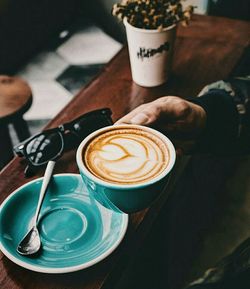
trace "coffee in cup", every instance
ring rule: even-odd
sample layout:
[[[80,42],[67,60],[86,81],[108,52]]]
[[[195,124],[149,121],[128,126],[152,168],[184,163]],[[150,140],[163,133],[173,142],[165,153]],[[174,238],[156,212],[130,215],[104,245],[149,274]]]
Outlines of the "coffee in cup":
[[[149,206],[152,202],[160,193],[164,185],[165,181],[175,162],[175,150],[171,142],[166,136],[155,130],[147,127],[136,125],[117,125],[103,128],[98,130],[87,137],[80,145],[77,152],[77,163],[83,179],[88,189],[98,201],[107,206],[118,209],[125,212],[134,212]]]
[[[138,184],[147,182],[152,180],[165,170],[168,166],[170,154],[167,144],[157,135],[148,132],[143,129],[130,127],[121,128],[118,126],[114,126],[112,130],[103,132],[97,135],[87,143],[82,152],[82,158],[85,166],[92,174],[104,181],[111,183],[123,185],[126,184]]]

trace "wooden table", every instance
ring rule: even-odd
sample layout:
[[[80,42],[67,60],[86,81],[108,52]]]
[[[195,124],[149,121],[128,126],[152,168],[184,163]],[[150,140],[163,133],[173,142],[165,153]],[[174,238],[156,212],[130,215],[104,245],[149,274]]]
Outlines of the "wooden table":
[[[50,123],[48,127],[53,127],[70,120],[87,111],[103,107],[110,107],[113,112],[113,119],[116,120],[139,105],[164,95],[179,95],[183,97],[195,96],[204,85],[219,79],[226,79],[237,66],[244,51],[249,44],[250,23],[222,18],[203,16],[195,16],[189,28],[179,27],[176,44],[172,77],[167,84],[160,87],[150,89],[140,87],[131,81],[131,77],[127,47],[123,48],[95,79],[76,96]],[[147,234],[151,229],[155,219],[159,214],[167,198],[167,193],[174,191],[174,180],[167,191],[163,193],[157,202],[150,208],[130,216],[130,220],[127,233],[119,248],[103,261],[89,269],[73,273],[61,275],[49,275],[32,272],[17,266],[0,253],[0,289],[33,288],[59,289],[63,288],[100,289],[113,289],[115,285],[130,258],[143,243]],[[26,164],[17,157],[0,174],[0,203],[15,189],[28,181],[23,178],[23,171]],[[57,165],[57,173],[66,172],[78,172],[75,160],[75,150],[64,155]]]

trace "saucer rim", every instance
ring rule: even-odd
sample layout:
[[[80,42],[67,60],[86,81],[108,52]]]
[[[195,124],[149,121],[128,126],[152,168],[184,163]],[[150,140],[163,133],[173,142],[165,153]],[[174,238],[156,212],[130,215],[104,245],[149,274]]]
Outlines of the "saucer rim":
[[[120,244],[124,238],[127,231],[128,226],[129,218],[128,214],[124,213],[118,213],[122,215],[122,225],[121,232],[118,239],[116,241],[109,249],[94,259],[89,261],[82,264],[66,267],[48,268],[50,267],[37,266],[23,261],[17,258],[10,253],[3,245],[0,238],[0,251],[10,260],[16,264],[24,268],[37,272],[42,273],[46,273],[57,274],[74,272],[88,268],[94,265],[108,257]],[[4,200],[0,206],[0,214],[4,207],[14,195],[15,195],[22,189],[34,183],[43,179],[43,177],[35,179],[24,184],[16,189]],[[62,173],[53,175],[53,177],[77,177],[82,181],[81,175],[76,173]],[[109,210],[104,207],[104,209]]]

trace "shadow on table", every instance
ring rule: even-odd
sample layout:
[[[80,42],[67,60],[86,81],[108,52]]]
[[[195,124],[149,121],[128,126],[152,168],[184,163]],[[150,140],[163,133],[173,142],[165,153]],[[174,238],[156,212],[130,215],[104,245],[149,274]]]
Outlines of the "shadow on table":
[[[163,210],[156,223],[153,230],[136,258],[137,261],[131,262],[129,269],[123,276],[117,289],[125,289],[129,288],[144,289],[176,289],[182,288],[187,282],[192,281],[203,274],[206,269],[213,265],[221,258],[230,253],[234,246],[239,244],[247,230],[247,226],[241,228],[241,232],[238,226],[231,235],[226,232],[230,230],[232,226],[227,229],[228,223],[235,215],[230,213],[233,206],[234,212],[243,214],[245,199],[246,201],[246,175],[239,179],[238,167],[245,162],[247,158],[229,157],[194,156],[190,161]],[[238,187],[233,196],[228,193],[228,186],[231,186],[232,192]],[[206,247],[208,238],[210,238],[210,246]],[[219,230],[219,242],[215,237]],[[229,182],[235,179],[234,186]],[[244,166],[249,166],[250,161]],[[243,168],[245,172],[250,171]],[[238,188],[239,181],[241,186]]]

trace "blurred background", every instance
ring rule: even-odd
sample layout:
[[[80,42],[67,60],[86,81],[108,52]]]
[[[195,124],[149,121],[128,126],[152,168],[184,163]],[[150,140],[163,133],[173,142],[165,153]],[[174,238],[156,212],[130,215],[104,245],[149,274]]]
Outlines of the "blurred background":
[[[125,38],[123,26],[111,14],[111,9],[116,0],[94,0],[90,1],[78,0],[42,0],[38,1],[28,0],[0,0],[0,74],[17,75],[25,79],[31,87],[33,94],[33,104],[24,117],[28,123],[32,133],[37,132],[69,102],[71,98],[99,72],[103,65],[109,61],[121,48]],[[183,5],[196,5],[196,13],[248,20],[250,15],[249,0],[186,0]],[[15,141],[15,134],[11,137]]]

